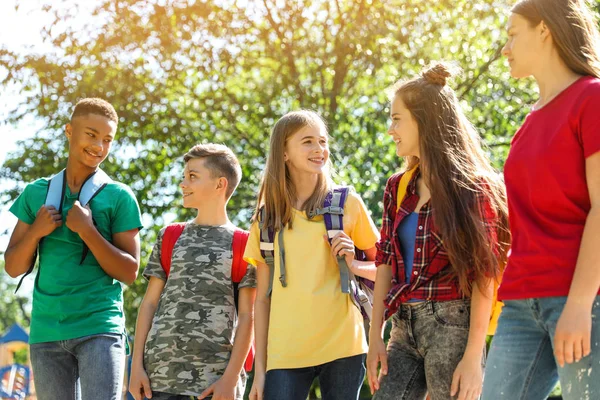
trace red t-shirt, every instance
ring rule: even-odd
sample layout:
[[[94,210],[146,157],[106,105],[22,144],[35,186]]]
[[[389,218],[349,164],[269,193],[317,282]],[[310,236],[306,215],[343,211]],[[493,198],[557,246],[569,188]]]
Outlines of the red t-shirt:
[[[529,113],[521,127],[514,136],[504,172],[507,190],[512,242],[508,263],[499,291],[499,298],[505,300],[568,295],[578,256],[585,223],[590,207],[590,200],[586,182],[585,159],[600,150],[600,80],[587,76],[579,79],[542,108]]]

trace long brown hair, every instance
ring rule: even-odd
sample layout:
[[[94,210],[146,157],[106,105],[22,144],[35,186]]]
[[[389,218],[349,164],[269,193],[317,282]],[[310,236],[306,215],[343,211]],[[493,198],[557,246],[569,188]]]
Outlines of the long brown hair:
[[[422,176],[431,193],[431,203],[435,226],[441,235],[444,246],[463,295],[470,295],[472,287],[471,277],[473,272],[476,281],[482,282],[485,277],[497,277],[505,264],[510,237],[505,190],[500,175],[494,171],[480,144],[479,136],[462,111],[455,93],[445,82],[451,75],[452,66],[442,63],[437,63],[412,80],[398,82],[391,87],[391,98],[400,97],[417,123],[419,136],[420,160],[410,157],[405,160],[409,169],[419,161]],[[476,195],[483,192],[490,204],[491,211],[497,218],[496,232],[498,241],[493,243],[486,230],[484,218],[485,210],[481,209]]]
[[[543,21],[550,31],[554,43],[561,58],[572,71],[581,75],[589,75],[600,79],[600,36],[594,16],[584,0],[521,0],[512,8],[512,12],[526,18],[532,27],[536,26]]]
[[[290,174],[284,159],[284,153],[288,139],[298,131],[307,126],[318,127],[327,135],[327,128],[322,118],[315,111],[301,110],[288,113],[281,118],[274,126],[270,139],[270,147],[266,167],[261,181],[255,214],[252,220],[258,220],[259,210],[264,207],[263,221],[264,227],[276,230],[282,229],[286,225],[291,229],[293,225],[293,204],[296,199],[296,189],[291,179]],[[330,161],[328,160],[324,172],[319,175],[317,185],[313,193],[301,207],[301,211],[311,212],[323,205],[326,196],[332,186]]]

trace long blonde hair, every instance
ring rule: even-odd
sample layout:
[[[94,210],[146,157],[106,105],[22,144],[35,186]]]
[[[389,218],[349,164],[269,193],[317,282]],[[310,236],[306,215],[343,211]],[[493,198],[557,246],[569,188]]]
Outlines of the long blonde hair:
[[[282,229],[285,225],[292,229],[293,221],[293,204],[297,198],[296,189],[291,179],[290,174],[284,159],[284,154],[288,139],[297,132],[306,126],[319,127],[327,135],[327,129],[325,123],[321,117],[315,111],[301,110],[287,113],[276,123],[270,137],[270,147],[265,170],[261,182],[257,202],[257,207],[253,220],[258,220],[260,209],[264,207],[262,224],[266,228],[277,230]],[[323,205],[326,195],[332,187],[330,160],[327,164],[323,172],[319,175],[317,185],[313,193],[304,203],[301,207],[301,211],[311,212]]]

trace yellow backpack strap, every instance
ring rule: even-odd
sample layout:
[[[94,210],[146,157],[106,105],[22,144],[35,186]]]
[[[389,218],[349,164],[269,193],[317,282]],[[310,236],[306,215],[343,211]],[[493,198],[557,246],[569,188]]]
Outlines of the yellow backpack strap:
[[[399,183],[397,193],[397,209],[398,211],[406,194],[408,185],[417,169],[419,164],[417,164],[412,168],[406,171],[402,176]]]

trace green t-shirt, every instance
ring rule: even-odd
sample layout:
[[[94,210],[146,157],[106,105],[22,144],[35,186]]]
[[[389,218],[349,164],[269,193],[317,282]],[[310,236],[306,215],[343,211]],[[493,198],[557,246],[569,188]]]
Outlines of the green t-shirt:
[[[42,240],[39,247],[39,268],[35,279],[30,332],[30,344],[37,343],[72,339],[100,333],[124,333],[123,297],[121,283],[106,274],[90,250],[84,261],[80,264],[84,246],[78,234],[69,230],[64,222],[67,214],[77,199],[77,193],[71,194],[67,184],[62,213],[63,224]],[[105,239],[112,243],[112,234],[142,228],[140,210],[136,199],[130,188],[123,184],[114,182],[109,184],[93,198],[89,205],[98,230]],[[49,179],[40,179],[28,185],[9,210],[19,219],[30,225],[34,222],[38,210],[44,204],[48,187]]]

